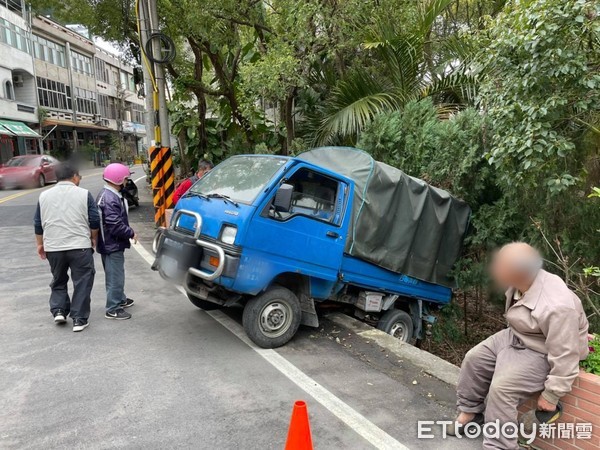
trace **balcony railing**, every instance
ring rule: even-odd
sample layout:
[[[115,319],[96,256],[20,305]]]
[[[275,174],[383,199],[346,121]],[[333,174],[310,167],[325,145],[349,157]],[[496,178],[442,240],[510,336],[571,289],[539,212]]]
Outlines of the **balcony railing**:
[[[24,14],[23,13],[23,4],[21,0],[0,0],[0,6],[4,7],[20,15]]]

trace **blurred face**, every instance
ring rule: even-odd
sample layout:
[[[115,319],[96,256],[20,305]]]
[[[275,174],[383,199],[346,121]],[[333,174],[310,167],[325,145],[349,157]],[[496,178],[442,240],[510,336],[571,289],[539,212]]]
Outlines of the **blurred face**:
[[[204,169],[199,169],[197,173],[197,177],[200,178],[201,178],[209,172],[210,172],[210,169],[206,168]]]
[[[509,261],[501,252],[497,252],[493,258],[490,267],[490,275],[494,282],[500,289],[505,290],[514,285],[516,280],[516,275],[511,267]]]
[[[74,175],[71,181],[76,185],[79,186],[79,185],[81,181],[82,177],[81,175],[77,173],[77,174]]]

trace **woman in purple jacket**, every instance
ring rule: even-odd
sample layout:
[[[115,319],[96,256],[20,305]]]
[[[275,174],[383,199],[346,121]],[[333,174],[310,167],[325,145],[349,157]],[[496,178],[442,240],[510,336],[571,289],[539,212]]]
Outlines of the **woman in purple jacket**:
[[[97,250],[100,254],[105,272],[105,281],[107,294],[106,311],[105,317],[109,319],[124,320],[131,318],[131,314],[123,310],[135,304],[133,300],[126,297],[124,290],[125,279],[124,262],[124,250],[130,247],[130,239],[137,243],[137,235],[129,225],[128,218],[128,208],[126,200],[122,196],[121,192],[130,174],[129,168],[122,164],[114,163],[108,165],[105,169],[103,175],[106,185],[97,198],[97,202],[100,214],[101,223],[97,246]]]

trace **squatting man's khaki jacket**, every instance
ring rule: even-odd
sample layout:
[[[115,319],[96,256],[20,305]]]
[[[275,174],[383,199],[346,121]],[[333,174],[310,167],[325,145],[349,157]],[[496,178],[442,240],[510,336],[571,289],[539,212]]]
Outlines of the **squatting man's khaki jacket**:
[[[506,317],[509,325],[515,334],[527,348],[547,355],[550,369],[542,396],[551,403],[556,404],[560,398],[571,391],[572,384],[579,372],[579,362],[588,356],[588,322],[580,300],[558,276],[540,270],[532,286],[515,304],[511,306],[515,293],[514,289],[509,289],[506,294]]]

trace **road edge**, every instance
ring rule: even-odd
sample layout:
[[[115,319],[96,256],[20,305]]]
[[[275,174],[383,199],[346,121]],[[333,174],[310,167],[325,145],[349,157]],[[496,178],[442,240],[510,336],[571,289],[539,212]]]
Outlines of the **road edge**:
[[[437,356],[406,343],[405,343],[382,331],[374,328],[360,321],[342,313],[329,313],[325,317],[336,325],[356,334],[365,340],[375,344],[389,352],[398,356],[398,359],[406,360],[418,367],[428,374],[453,387],[457,386],[460,368]]]

